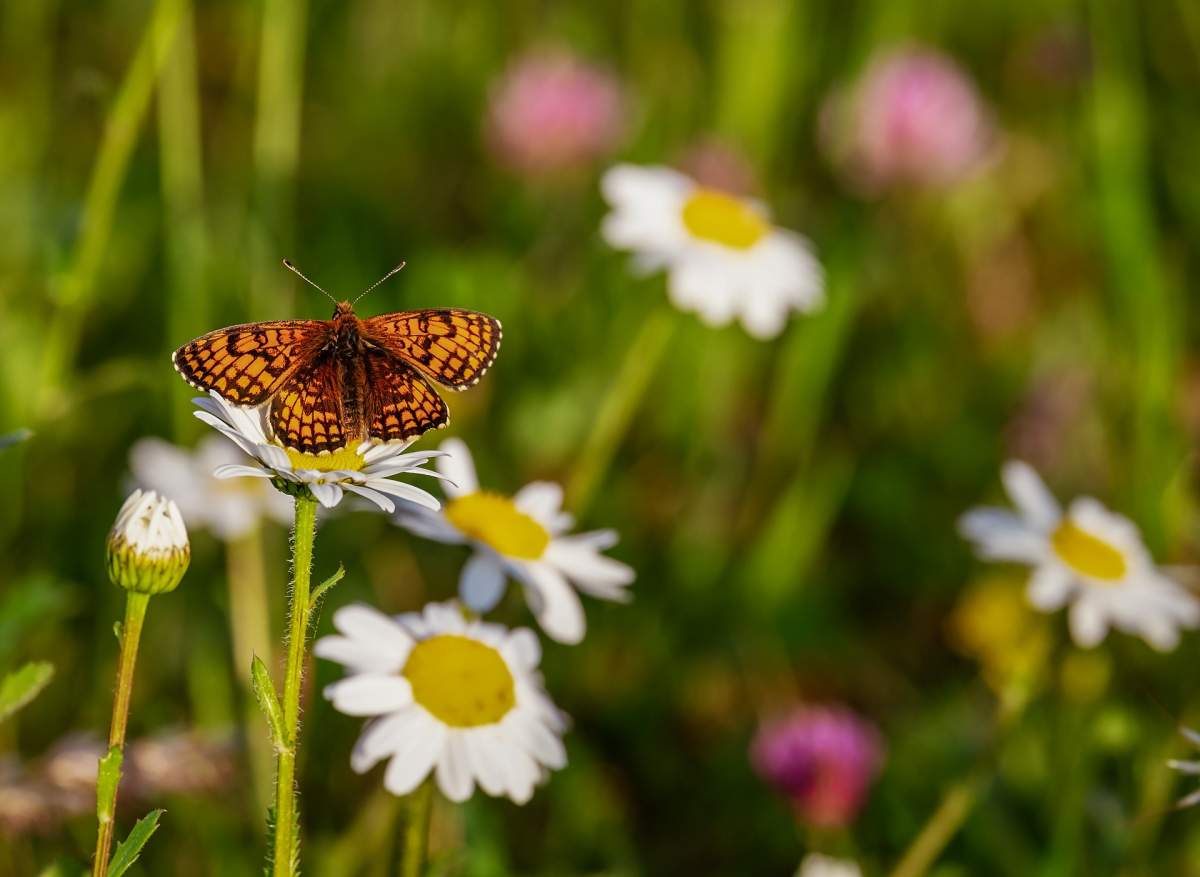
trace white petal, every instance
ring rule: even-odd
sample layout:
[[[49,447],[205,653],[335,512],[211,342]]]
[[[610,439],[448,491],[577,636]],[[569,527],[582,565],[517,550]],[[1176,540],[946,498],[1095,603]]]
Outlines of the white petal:
[[[441,510],[441,503],[431,494],[426,491],[404,482],[385,479],[376,479],[368,482],[370,488],[401,500],[405,503],[417,506],[431,512],[437,512]]]
[[[509,713],[501,723],[515,740],[519,740],[523,748],[539,762],[553,769],[560,769],[566,765],[566,751],[560,739],[527,711],[518,709]]]
[[[1022,461],[1008,461],[1002,469],[1002,479],[1007,493],[1029,523],[1039,530],[1048,531],[1054,528],[1061,520],[1061,508],[1040,477],[1032,467]]]
[[[572,581],[579,590],[602,599],[621,601],[631,599],[626,587],[633,582],[635,575],[632,568],[621,562],[598,553],[587,541],[576,540],[569,537],[564,537],[552,541],[544,553],[543,559],[555,567]]]
[[[525,586],[527,603],[547,635],[559,642],[566,644],[576,644],[582,640],[586,629],[585,615],[577,594],[560,573],[548,564],[536,562],[512,564],[511,568]]]
[[[505,794],[506,780],[502,762],[506,755],[495,729],[486,725],[471,730],[465,735],[465,747],[467,759],[476,780],[485,793],[494,797]]]
[[[529,484],[519,490],[513,497],[513,503],[517,509],[548,527],[555,523],[561,509],[563,498],[563,490],[560,485],[552,482],[538,481]]]
[[[388,652],[401,661],[405,660],[414,643],[412,637],[404,626],[391,617],[369,606],[362,604],[351,604],[338,609],[333,616],[333,624],[338,631],[351,638],[364,641],[381,652]]]
[[[1082,647],[1089,648],[1096,646],[1104,639],[1108,629],[1108,618],[1103,603],[1085,592],[1070,608],[1069,617],[1069,626],[1074,641]]]
[[[343,492],[340,486],[331,484],[308,483],[308,488],[321,505],[327,508],[334,508],[341,500],[343,496]]]
[[[412,728],[407,739],[392,758],[385,772],[384,785],[387,790],[396,795],[406,795],[412,792],[429,773],[437,761],[446,737],[446,727],[421,710],[422,720]]]
[[[238,477],[272,478],[275,473],[259,467],[237,464],[225,464],[215,468],[212,473],[215,478],[222,479],[228,479]]]
[[[447,496],[455,497],[479,492],[479,485],[472,456],[466,444],[461,439],[451,438],[442,442],[438,449],[446,455],[437,459],[437,470],[450,482],[444,484],[443,488]]]
[[[468,607],[478,613],[487,613],[495,607],[505,592],[506,576],[501,563],[490,552],[476,551],[468,560],[462,570],[459,581],[459,596]]]
[[[397,648],[401,641],[397,639],[383,643],[374,639],[354,639],[341,636],[332,635],[321,638],[314,644],[313,651],[317,657],[337,662],[355,671],[381,673],[398,672],[403,666],[410,650],[407,646]]]
[[[444,795],[451,801],[458,803],[466,801],[471,795],[474,783],[462,732],[456,729],[449,730],[436,767],[437,782]]]
[[[370,501],[378,507],[384,512],[389,514],[395,511],[395,505],[388,497],[376,490],[348,482],[342,485],[344,489],[360,496]]]
[[[414,717],[419,716],[419,711],[410,709],[369,720],[356,742],[351,755],[351,768],[357,773],[365,773],[380,761],[392,754],[403,745],[411,728],[416,724]]]
[[[533,790],[541,774],[539,767],[530,755],[519,745],[511,739],[511,735],[505,731],[501,731],[499,748],[503,753],[502,767],[504,771],[506,791],[511,800],[518,804],[525,804],[532,796]]]
[[[1040,565],[1033,571],[1027,587],[1027,598],[1034,607],[1042,611],[1049,612],[1061,608],[1067,601],[1073,589],[1073,576],[1059,564],[1051,562]]]
[[[959,518],[958,529],[963,536],[975,543],[977,553],[982,558],[988,560],[1036,564],[1045,559],[1048,551],[1046,535],[1035,530],[1023,519],[1004,509],[983,507],[970,510]]]
[[[449,544],[460,544],[466,541],[464,536],[446,520],[442,514],[429,511],[411,504],[401,504],[392,519],[394,523],[421,537]]]
[[[373,716],[386,714],[403,708],[412,704],[412,691],[407,679],[398,675],[380,675],[363,673],[351,676],[326,686],[324,693],[338,711],[350,716]]]
[[[504,655],[524,670],[529,671],[535,670],[540,663],[541,655],[540,641],[532,631],[526,628],[520,628],[511,632],[505,645],[502,649]]]

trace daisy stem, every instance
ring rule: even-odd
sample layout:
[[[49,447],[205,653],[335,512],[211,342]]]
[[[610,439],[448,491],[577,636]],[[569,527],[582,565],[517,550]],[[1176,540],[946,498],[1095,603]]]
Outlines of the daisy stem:
[[[592,430],[567,485],[569,505],[580,514],[590,500],[626,433],[664,353],[676,322],[672,311],[663,306],[648,317],[628,349],[618,372],[597,411]]]
[[[97,809],[99,825],[92,877],[103,877],[107,874],[115,823],[115,807],[120,775],[120,756],[114,759],[109,757],[114,750],[123,754],[133,680],[143,622],[150,598],[149,594],[130,591],[127,595],[124,621],[120,629],[120,650],[109,739],[109,754],[101,759],[101,775],[107,770],[115,771],[115,777],[110,784],[103,782],[98,783]]]
[[[295,854],[298,849],[298,812],[295,782],[296,753],[298,748],[300,698],[307,637],[313,547],[315,538],[316,502],[313,498],[297,496],[295,500],[295,522],[293,534],[293,575],[283,704],[284,722],[288,737],[277,753],[273,866],[273,877],[288,877],[294,873]]]
[[[400,867],[400,877],[421,877],[426,859],[432,799],[433,786],[431,780],[427,780],[406,798],[407,816],[404,831]]]

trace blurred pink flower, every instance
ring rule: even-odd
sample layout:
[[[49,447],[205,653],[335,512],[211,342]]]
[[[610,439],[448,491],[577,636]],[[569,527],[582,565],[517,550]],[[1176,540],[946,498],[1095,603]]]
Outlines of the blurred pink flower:
[[[871,785],[882,763],[882,743],[877,729],[849,709],[838,706],[815,706],[798,708],[761,726],[751,746],[751,761],[758,774],[790,798],[800,818],[816,827],[833,828],[845,826],[853,820],[863,805]]]
[[[591,65],[566,52],[528,54],[511,65],[493,88],[487,118],[487,140],[494,154],[501,163],[520,173],[534,175],[555,173],[579,168],[611,153],[618,144],[625,129],[625,99],[618,79],[605,69]]]
[[[704,138],[690,145],[683,153],[677,163],[678,167],[704,187],[749,197],[758,191],[755,174],[745,157],[734,147],[718,139]]]
[[[871,64],[847,101],[845,95],[836,95],[825,105],[821,132],[827,148],[865,190],[874,191],[900,185],[943,187],[957,183],[979,167],[989,152],[993,137],[990,117],[971,81],[952,59],[936,51],[920,48],[891,51]]]

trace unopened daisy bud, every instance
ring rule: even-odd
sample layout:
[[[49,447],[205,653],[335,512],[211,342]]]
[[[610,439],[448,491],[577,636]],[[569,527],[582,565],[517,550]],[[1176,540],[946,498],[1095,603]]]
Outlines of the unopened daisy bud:
[[[135,490],[125,502],[110,533],[107,548],[107,561],[110,578],[114,584],[127,590],[147,594],[158,594],[175,590],[190,563],[190,547],[186,529],[176,504],[152,491]]]

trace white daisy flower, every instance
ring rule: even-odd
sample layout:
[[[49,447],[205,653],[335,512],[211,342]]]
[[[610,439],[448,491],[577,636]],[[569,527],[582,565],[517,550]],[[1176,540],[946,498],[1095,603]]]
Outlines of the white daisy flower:
[[[434,511],[440,508],[438,500],[424,490],[390,478],[400,474],[421,474],[439,477],[438,473],[422,468],[422,464],[437,456],[437,452],[404,453],[404,445],[365,441],[355,447],[318,455],[302,454],[272,442],[266,437],[262,408],[240,408],[213,393],[193,400],[200,409],[194,415],[223,434],[254,459],[256,465],[230,464],[219,466],[213,473],[217,478],[254,477],[306,487],[325,508],[337,506],[346,490],[369,500],[387,513],[395,512],[397,499]]]
[[[1134,524],[1088,496],[1075,499],[1064,513],[1036,472],[1025,463],[1013,461],[1004,465],[1002,475],[1006,491],[1017,507],[1017,513],[995,508],[975,508],[960,518],[960,532],[975,544],[978,555],[987,560],[1013,561],[1034,567],[1026,593],[1033,606],[1048,613],[1070,603],[1069,626],[1076,644],[1092,648],[1104,639],[1110,626],[1138,635],[1159,651],[1170,651],[1178,644],[1180,628],[1193,628],[1200,624],[1200,600],[1157,569]]]
[[[191,528],[206,528],[223,541],[233,541],[255,530],[263,519],[271,519],[285,525],[292,523],[293,512],[291,500],[261,479],[218,479],[213,474],[217,468],[241,462],[244,458],[236,447],[218,436],[210,435],[201,440],[191,451],[158,438],[147,438],[137,441],[130,450],[130,468],[137,485],[178,497],[177,503],[184,519]]]
[[[456,603],[431,603],[422,612],[390,617],[362,604],[339,608],[332,620],[339,634],[325,637],[315,643],[314,654],[343,664],[351,673],[323,691],[336,709],[347,715],[372,717],[354,747],[350,766],[362,774],[384,759],[390,759],[383,778],[385,789],[399,796],[412,792],[432,770],[445,797],[458,803],[470,797],[476,784],[489,795],[509,797],[518,804],[525,803],[550,770],[565,767],[566,753],[561,738],[567,722],[545,693],[539,669],[540,647],[536,636],[528,629],[509,630],[499,625],[466,619]]]
[[[190,543],[185,525],[176,503],[151,491],[135,490],[125,501],[110,532],[107,544],[107,564],[111,582],[125,589],[146,594],[157,594],[172,591],[177,587],[190,563]]]
[[[805,857],[796,873],[796,877],[861,877],[861,870],[855,862],[847,860],[843,860],[816,853],[811,853]]]
[[[1200,776],[1200,760],[1186,760],[1172,759],[1167,761],[1167,766],[1185,776],[1192,777]],[[1177,809],[1186,809],[1200,804],[1200,790],[1195,790],[1178,800],[1175,805]],[[1182,736],[1195,746],[1200,746],[1200,732],[1181,726],[1179,730]]]
[[[790,311],[810,312],[824,302],[823,273],[805,237],[773,225],[764,204],[700,185],[685,174],[667,167],[619,165],[609,170],[602,179],[602,193],[613,209],[603,222],[602,234],[612,247],[633,251],[637,267],[647,272],[665,268],[668,273],[668,292],[673,303],[681,310],[697,313],[706,324],[719,328],[738,318],[747,332],[760,340],[775,337],[783,330]]]
[[[600,553],[618,543],[616,531],[604,530],[567,535],[574,518],[561,510],[563,491],[557,483],[533,482],[510,497],[481,490],[470,451],[460,439],[449,439],[441,444],[437,464],[448,500],[441,512],[432,513],[411,506],[400,509],[393,518],[398,524],[420,536],[447,543],[472,545],[475,551],[462,570],[459,583],[459,597],[473,611],[484,614],[495,607],[503,595],[509,576],[522,583],[528,604],[547,635],[561,643],[574,644],[582,640],[587,626],[577,590],[609,601],[625,601],[635,574],[630,567]]]

